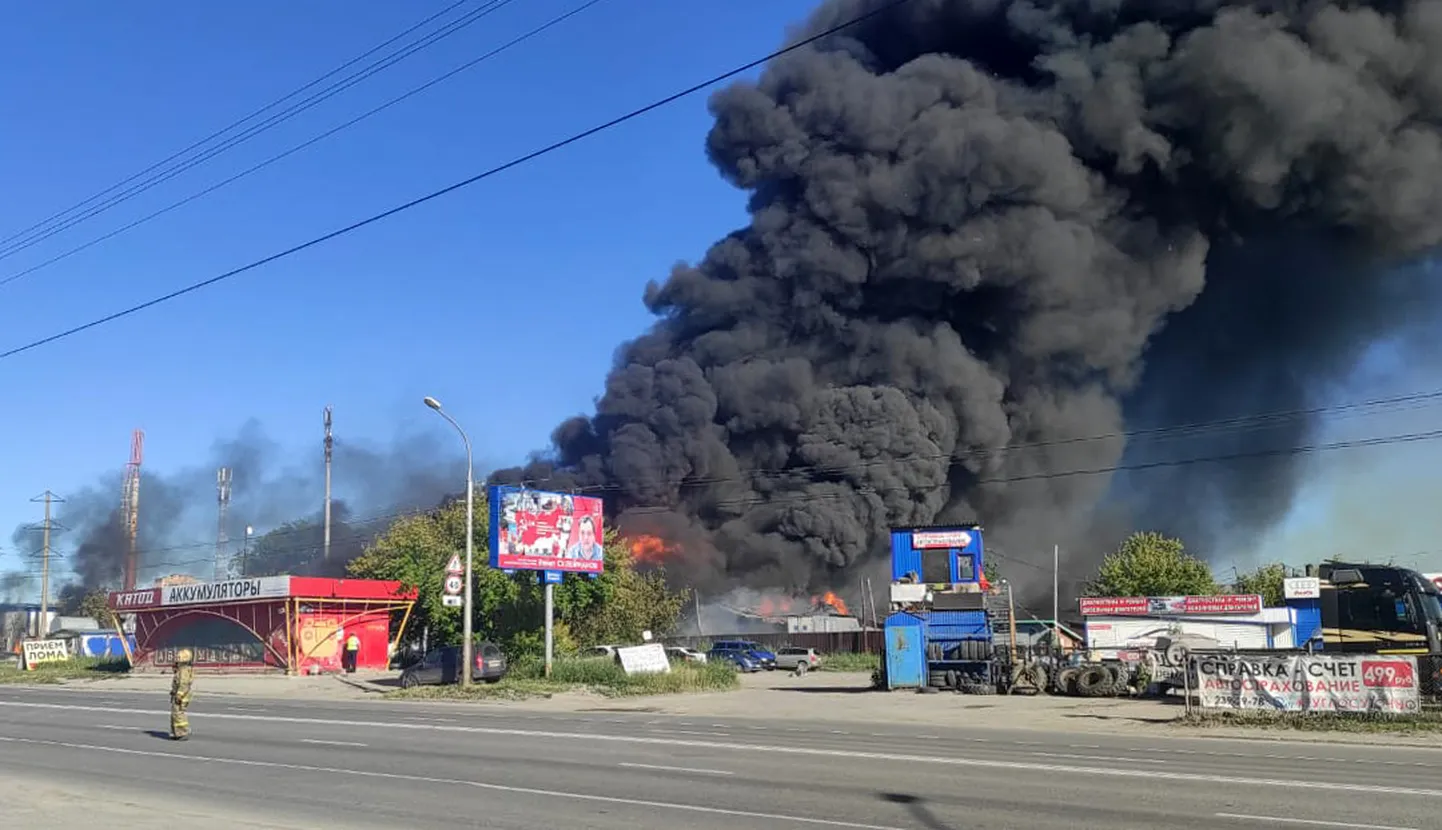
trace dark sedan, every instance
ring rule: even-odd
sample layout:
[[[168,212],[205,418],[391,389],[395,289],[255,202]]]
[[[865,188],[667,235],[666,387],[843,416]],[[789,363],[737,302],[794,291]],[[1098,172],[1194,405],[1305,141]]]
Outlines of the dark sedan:
[[[421,685],[444,685],[460,682],[463,651],[460,644],[433,650],[420,661],[405,669],[400,676],[400,687],[411,688]],[[482,642],[475,645],[475,663],[471,675],[473,681],[495,683],[504,677],[508,668],[505,655],[495,643]]]

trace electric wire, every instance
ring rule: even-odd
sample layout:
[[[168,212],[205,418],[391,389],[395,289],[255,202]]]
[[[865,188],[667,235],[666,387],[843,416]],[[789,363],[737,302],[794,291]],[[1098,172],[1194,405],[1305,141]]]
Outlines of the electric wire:
[[[301,101],[190,159],[128,188],[80,214],[6,245],[0,245],[0,260],[4,260],[137,196],[285,122],[405,59],[428,48],[516,0],[491,0],[486,4],[389,56]]]
[[[894,0],[892,2],[678,91],[645,105],[436,190],[285,249],[152,299],[0,353],[0,359],[8,358],[109,323],[207,288],[377,223],[545,156],[628,122],[805,47],[902,6],[912,0]]]
[[[108,232],[0,279],[1,287],[55,264],[211,194],[352,127],[479,64],[496,57],[606,0],[586,0],[588,1],[531,29],[495,48],[344,122],[203,189]]]

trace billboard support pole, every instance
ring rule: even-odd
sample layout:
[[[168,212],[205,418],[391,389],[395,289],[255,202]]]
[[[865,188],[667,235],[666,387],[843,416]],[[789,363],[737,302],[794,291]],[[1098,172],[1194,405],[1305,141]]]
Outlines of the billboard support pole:
[[[553,600],[554,584],[543,578],[544,583],[545,611],[545,653],[544,674],[546,678],[550,678],[552,673],[553,657]]]

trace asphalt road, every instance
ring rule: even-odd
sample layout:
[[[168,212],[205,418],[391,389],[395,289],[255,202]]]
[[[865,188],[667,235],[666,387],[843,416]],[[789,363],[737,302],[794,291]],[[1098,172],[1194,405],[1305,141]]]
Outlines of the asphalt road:
[[[0,687],[0,777],[55,777],[129,793],[132,801],[185,799],[251,816],[283,818],[337,828],[560,828],[746,830],[750,828],[920,828],[924,830],[1028,830],[1334,827],[1371,830],[1442,827],[1442,751],[1422,748],[966,730],[683,717],[600,711],[555,715],[478,706],[382,702],[330,703],[206,697],[198,684],[191,741],[176,744],[161,737],[169,722],[163,695]]]

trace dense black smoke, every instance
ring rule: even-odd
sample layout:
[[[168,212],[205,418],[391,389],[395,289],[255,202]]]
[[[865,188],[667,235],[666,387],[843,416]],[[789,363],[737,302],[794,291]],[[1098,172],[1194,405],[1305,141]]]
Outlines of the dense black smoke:
[[[1428,253],[1442,231],[1442,7],[1435,3],[1022,2],[914,0],[769,66],[760,80],[717,93],[706,150],[726,179],[750,192],[751,222],[644,294],[655,327],[621,348],[594,417],[570,419],[554,432],[555,454],[498,477],[596,490],[627,523],[643,523],[682,542],[689,572],[705,581],[811,589],[846,583],[869,559],[884,558],[887,525],[980,519],[1018,582],[1050,571],[1051,545],[1060,542],[1074,571],[1094,563],[1102,538],[1136,523],[1195,534],[1222,526],[1236,545],[1286,512],[1297,484],[1292,457],[1136,471],[1116,490],[1107,468],[1287,446],[1313,430],[1310,417],[1291,418],[1270,429],[1207,431],[1185,449],[1154,440],[1126,443],[1125,431],[1303,406],[1350,371],[1366,346],[1400,326],[1432,319],[1438,284],[1397,268]],[[832,0],[815,12],[805,32],[821,31],[891,0]]]
[[[407,436],[381,451],[336,437],[333,466],[332,543],[330,560],[322,560],[323,456],[318,437],[314,454],[295,455],[269,440],[257,423],[247,423],[234,439],[216,442],[209,463],[175,472],[160,473],[142,468],[137,541],[140,585],[167,574],[189,574],[208,579],[214,574],[218,528],[217,468],[228,467],[232,473],[222,573],[238,572],[246,545],[245,528],[253,527],[251,573],[343,574],[345,565],[399,513],[436,506],[444,497],[464,488],[464,459],[428,435]],[[128,542],[121,505],[123,472],[107,473],[98,484],[70,494],[57,507],[56,521],[66,529],[55,535],[55,546],[66,555],[56,565],[73,570],[81,588],[114,588],[122,582]],[[16,547],[33,546],[36,536],[32,527],[21,527],[12,535]],[[146,436],[151,448],[164,441],[164,435]]]

